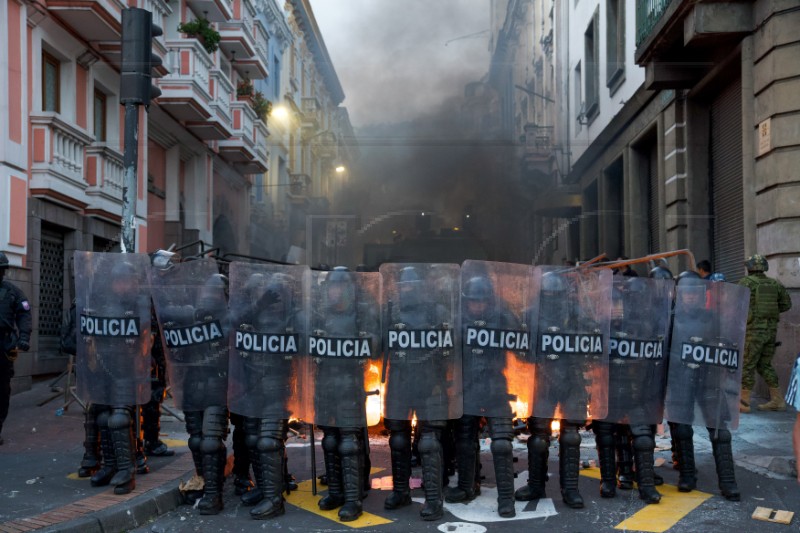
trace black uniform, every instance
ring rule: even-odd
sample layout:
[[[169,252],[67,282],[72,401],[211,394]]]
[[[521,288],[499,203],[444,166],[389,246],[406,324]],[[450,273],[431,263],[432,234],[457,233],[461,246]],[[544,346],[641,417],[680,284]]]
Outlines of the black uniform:
[[[10,395],[10,382],[14,374],[14,361],[16,357],[17,351],[28,351],[30,347],[30,340],[32,325],[29,302],[21,290],[3,278],[8,266],[8,260],[3,252],[0,252],[0,435],[2,434],[2,426],[8,414]],[[0,436],[0,445],[4,440]]]

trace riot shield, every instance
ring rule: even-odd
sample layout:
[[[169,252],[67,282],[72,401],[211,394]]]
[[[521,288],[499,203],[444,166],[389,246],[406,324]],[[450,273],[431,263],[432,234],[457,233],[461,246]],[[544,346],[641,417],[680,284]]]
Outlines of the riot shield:
[[[535,267],[533,279],[534,301],[530,308],[531,329],[534,333],[533,353],[535,374],[533,416],[541,418],[555,418],[580,421],[605,418],[607,409],[609,314],[611,299],[612,273],[607,270],[590,271],[557,267]]]
[[[739,421],[739,404],[746,324],[749,305],[749,289],[735,284],[697,279],[688,279],[677,286],[671,341],[665,408],[665,418],[670,422],[724,429],[737,429]]]
[[[634,277],[614,276],[613,281],[610,328],[609,357],[608,411],[605,421],[624,424],[656,424],[662,422],[666,377],[668,348],[666,342],[670,324],[672,281]]]
[[[229,268],[231,288],[230,302],[233,330],[231,341],[230,374],[228,402],[230,411],[248,417],[272,419],[286,419],[293,416],[300,417],[298,402],[299,373],[301,365],[301,355],[306,352],[308,298],[310,270],[307,266],[274,265],[233,262]]]
[[[461,266],[461,315],[463,394],[464,414],[490,417],[527,418],[531,413],[533,394],[533,365],[530,355],[530,334],[525,313],[531,299],[530,292],[533,267],[527,265],[467,260]]]
[[[380,267],[384,282],[384,344],[386,368],[386,393],[384,403],[384,418],[411,421],[415,415],[419,420],[444,420],[461,418],[463,411],[460,325],[459,313],[459,266],[454,264],[387,264]]]
[[[369,376],[375,376],[373,366],[379,358],[381,333],[380,292],[381,278],[378,273],[352,272],[339,268],[326,272],[311,272],[311,308],[305,376],[309,381],[302,389],[305,416],[317,425],[339,427],[363,427],[367,425],[366,406],[367,394],[375,392],[367,389]]]
[[[150,295],[147,287],[148,256],[140,254],[100,253],[77,251],[74,257],[76,293],[76,309],[78,324],[76,374],[78,395],[84,402],[119,406],[145,404],[150,398]]]
[[[228,289],[226,280],[220,275],[215,261],[207,258],[179,263],[168,263],[164,266],[153,266],[150,271],[150,279],[153,301],[161,330],[170,384],[176,407],[184,411],[201,411],[208,407],[226,405],[227,401],[229,316],[226,293]]]

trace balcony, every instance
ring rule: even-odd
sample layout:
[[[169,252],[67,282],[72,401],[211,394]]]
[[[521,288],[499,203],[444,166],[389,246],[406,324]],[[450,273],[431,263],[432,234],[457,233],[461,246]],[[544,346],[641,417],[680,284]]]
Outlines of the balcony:
[[[291,201],[303,201],[307,202],[311,192],[312,181],[310,176],[306,174],[290,174],[290,183],[288,195]]]
[[[211,105],[213,99],[210,92],[212,59],[197,39],[183,39],[167,42],[170,51],[167,57],[167,63],[170,74],[158,80],[158,86],[162,91],[162,95],[158,100],[159,105],[179,120],[190,122],[206,121],[214,114]]]
[[[59,114],[52,112],[41,112],[30,116],[31,121],[33,146],[33,160],[31,171],[30,191],[32,196],[45,198],[73,209],[85,208],[84,195],[87,185],[84,179],[84,156],[86,147],[92,143],[93,137],[77,125],[66,122]]]
[[[301,126],[305,137],[308,138],[317,133],[321,123],[321,107],[319,101],[316,97],[305,97],[301,99],[301,113],[302,121]]]
[[[522,152],[522,162],[523,172],[527,178],[538,183],[547,183],[551,178],[553,174],[555,160],[552,143],[553,130],[553,126],[541,126],[534,124],[526,124],[524,127],[524,148]]]
[[[85,210],[87,215],[106,220],[113,223],[121,222],[122,198],[122,192],[124,177],[123,155],[104,143],[95,143],[86,148],[86,156],[85,175],[88,186],[85,192],[88,204]]]
[[[268,35],[260,20],[255,20],[253,26],[253,42],[255,53],[249,56],[241,56],[237,53],[235,57],[235,61],[232,65],[244,78],[251,79],[264,79],[269,75],[267,47]]]
[[[229,138],[232,134],[231,101],[234,89],[230,79],[221,70],[215,69],[210,72],[214,96],[209,104],[213,114],[207,119],[199,121],[186,121],[186,127],[202,140],[221,140]]]
[[[716,65],[720,64],[744,36],[753,31],[753,3],[746,0],[727,0],[721,1],[699,0],[636,0],[636,41],[635,62],[646,68],[645,87],[652,90],[688,88],[693,86]]]
[[[231,103],[233,118],[233,133],[231,138],[220,141],[218,145],[220,156],[230,163],[241,172],[245,174],[261,173],[267,171],[266,144],[266,135],[259,139],[259,133],[263,134],[266,128],[247,101],[236,101]],[[257,123],[263,126],[261,132],[257,127]],[[259,143],[263,144],[262,150],[257,149]]]
[[[83,1],[67,0],[47,0],[47,6],[48,10],[62,20],[84,39],[91,42],[100,41],[119,41],[121,34],[121,15],[122,9],[126,8],[127,4],[119,0],[87,0]]]
[[[233,0],[187,0],[187,4],[196,14],[204,14],[207,19],[211,22],[225,22],[229,20],[233,17]]]

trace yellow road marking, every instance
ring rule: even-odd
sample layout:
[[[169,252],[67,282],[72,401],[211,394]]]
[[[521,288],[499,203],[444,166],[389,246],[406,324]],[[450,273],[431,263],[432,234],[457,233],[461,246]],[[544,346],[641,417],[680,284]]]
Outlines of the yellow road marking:
[[[686,493],[679,492],[676,486],[665,484],[657,487],[662,496],[661,503],[647,505],[642,509],[616,526],[615,529],[630,531],[639,531],[651,533],[662,533],[670,529],[679,521],[711,497],[713,495],[696,490]],[[598,468],[581,469],[581,474],[588,477],[599,479],[600,475]]]
[[[167,444],[169,447],[173,448],[178,447],[185,446],[189,445],[187,440],[172,439],[161,439],[163,443]]]
[[[338,515],[338,509],[329,511],[323,511],[319,509],[318,502],[321,497],[321,492],[316,495],[312,495],[312,480],[307,480],[302,482],[298,483],[298,489],[294,491],[286,497],[286,501],[295,506],[338,523],[338,524],[354,528],[360,528],[380,525],[392,523],[392,521],[377,515],[365,512],[356,520],[351,522],[340,522]],[[371,468],[371,475],[384,470],[382,468]],[[373,493],[381,491],[372,491]]]

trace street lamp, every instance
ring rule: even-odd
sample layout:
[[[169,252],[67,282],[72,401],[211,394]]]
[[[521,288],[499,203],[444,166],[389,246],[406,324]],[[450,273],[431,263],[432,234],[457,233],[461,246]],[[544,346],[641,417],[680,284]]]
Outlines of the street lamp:
[[[346,167],[344,165],[340,164],[335,167],[335,172],[339,174],[341,174],[345,172],[346,171]]]

